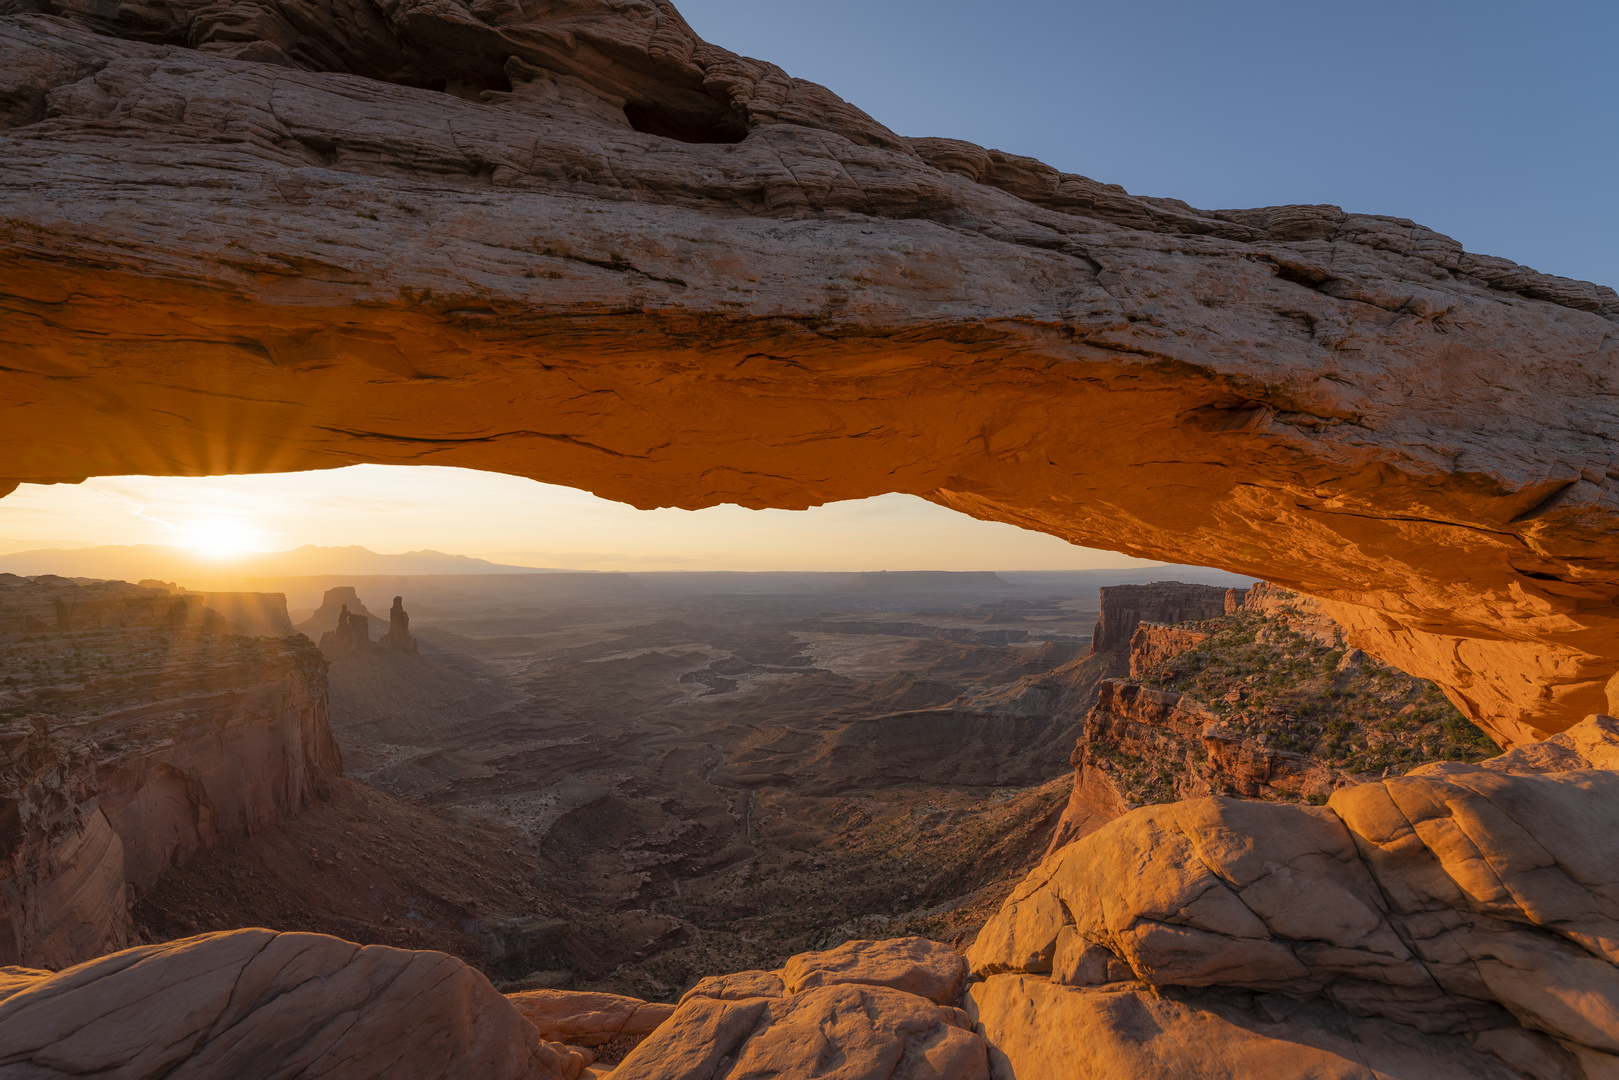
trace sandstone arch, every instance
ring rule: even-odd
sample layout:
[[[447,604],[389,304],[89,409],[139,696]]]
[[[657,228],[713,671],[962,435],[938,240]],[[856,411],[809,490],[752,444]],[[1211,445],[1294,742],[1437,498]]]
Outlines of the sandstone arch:
[[[1312,206],[1205,212],[948,139],[902,139],[822,88],[699,41],[665,0],[463,3],[459,0],[86,6],[63,0],[4,0],[0,13],[0,474],[14,484],[123,473],[190,474],[322,468],[360,462],[460,464],[581,487],[638,505],[791,507],[897,490],[1090,545],[1253,573],[1322,597],[1363,648],[1444,685],[1459,707],[1511,746],[1610,708],[1619,661],[1619,451],[1619,295],[1480,255],[1411,222]]]

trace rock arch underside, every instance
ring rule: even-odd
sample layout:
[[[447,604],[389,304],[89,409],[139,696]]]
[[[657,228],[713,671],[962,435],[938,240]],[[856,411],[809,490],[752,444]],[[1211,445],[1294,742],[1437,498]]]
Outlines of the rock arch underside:
[[[788,508],[897,491],[1087,545],[1248,573],[1318,597],[1361,648],[1438,684],[1510,752],[1483,765],[1441,764],[1339,791],[1321,808],[1211,798],[1138,809],[1047,855],[961,958],[921,939],[860,944],[701,982],[614,1077],[816,1075],[802,1048],[820,1039],[871,1078],[1360,1076],[1591,1079],[1619,1075],[1619,722],[1619,537],[1619,294],[1482,255],[1410,221],[1316,205],[1205,211],[948,138],[901,138],[825,89],[700,41],[665,0],[0,0],[0,489],[118,474],[194,475],[329,468],[360,462],[467,466],[575,486],[640,506]],[[579,1078],[584,1059],[469,969],[446,956],[246,929],[113,953],[59,974],[0,969],[0,1073],[212,1077],[285,1066],[285,1075]]]

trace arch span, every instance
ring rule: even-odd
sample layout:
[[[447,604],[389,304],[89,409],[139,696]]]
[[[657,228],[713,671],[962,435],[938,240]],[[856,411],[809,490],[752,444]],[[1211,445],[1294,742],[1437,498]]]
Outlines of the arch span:
[[[1206,212],[949,139],[902,139],[821,88],[701,42],[664,0],[499,6],[447,0],[390,0],[344,21],[290,4],[124,4],[106,18],[39,0],[47,14],[0,16],[0,405],[0,474],[14,484],[124,473],[191,474],[322,468],[360,462],[458,464],[576,486],[638,505],[790,507],[898,490],[1089,545],[1250,573],[1322,597],[1363,648],[1442,685],[1463,710],[1508,745],[1540,738],[1610,705],[1618,663],[1619,296],[1481,255],[1412,222],[1314,205]]]

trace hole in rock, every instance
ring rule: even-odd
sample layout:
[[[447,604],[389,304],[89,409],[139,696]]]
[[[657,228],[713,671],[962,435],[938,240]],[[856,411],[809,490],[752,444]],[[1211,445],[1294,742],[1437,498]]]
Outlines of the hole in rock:
[[[716,108],[711,112],[679,112],[660,106],[631,102],[625,105],[624,111],[632,127],[640,132],[690,143],[724,144],[741,142],[746,136],[748,129],[745,115],[737,110]]]
[[[1092,774],[1119,789],[1108,807],[1213,793],[1316,803],[1347,777],[1491,752],[1435,688],[1355,652],[1310,602],[1216,570],[1127,560],[897,494],[804,510],[637,510],[573,490],[455,468],[361,466],[325,472],[210,478],[101,477],[76,486],[24,486],[0,503],[0,547],[0,747],[47,733],[37,750],[94,743],[98,771],[67,778],[88,799],[99,775],[140,778],[141,790],[108,789],[99,805],[124,845],[101,918],[124,918],[112,885],[137,890],[129,932],[142,942],[247,926],[326,932],[367,943],[450,951],[509,989],[570,986],[669,1002],[702,975],[780,966],[788,956],[858,938],[968,939],[1051,845],[1086,826],[1070,812],[1075,744],[1086,730]],[[218,777],[307,776],[295,807],[267,789]],[[211,837],[183,826],[205,809],[220,825]],[[219,756],[235,745],[260,756],[252,770]],[[51,520],[84,531],[47,533]]]

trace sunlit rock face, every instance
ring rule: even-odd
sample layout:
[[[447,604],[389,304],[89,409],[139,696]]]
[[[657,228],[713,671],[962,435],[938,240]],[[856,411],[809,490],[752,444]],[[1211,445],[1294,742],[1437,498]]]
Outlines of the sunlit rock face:
[[[1052,853],[1014,892],[968,953],[977,982],[967,993],[976,1019],[1015,1077],[1061,1076],[1058,1061],[1088,1076],[1174,1077],[1196,1075],[1301,1077],[1367,1075],[1354,1068],[1357,1042],[1366,1054],[1360,1066],[1391,1075],[1513,1076],[1608,1077],[1619,1068],[1619,841],[1619,720],[1596,714],[1550,740],[1479,764],[1428,764],[1403,777],[1343,788],[1323,808],[1214,798],[1141,808]],[[1426,1058],[1473,1062],[1453,1073]]]
[[[3,470],[15,482],[117,473],[192,474],[334,467],[360,461],[471,466],[581,487],[639,505],[792,507],[903,490],[970,513],[1141,556],[1216,564],[1319,596],[1365,650],[1444,685],[1460,707],[1511,746],[1610,707],[1606,688],[1619,666],[1619,566],[1612,443],[1619,296],[1485,256],[1411,222],[1314,205],[1206,212],[949,139],[902,139],[822,88],[702,42],[662,0],[527,5],[395,0],[372,7],[258,3],[86,6],[48,0],[5,0],[0,19],[0,290]]]

